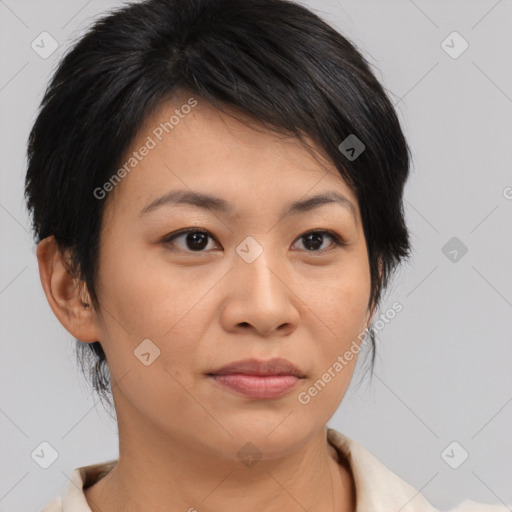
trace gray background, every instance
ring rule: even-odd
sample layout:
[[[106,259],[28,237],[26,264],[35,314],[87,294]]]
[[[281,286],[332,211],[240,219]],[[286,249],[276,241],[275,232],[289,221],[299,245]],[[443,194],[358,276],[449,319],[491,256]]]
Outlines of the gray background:
[[[380,332],[374,382],[352,387],[329,424],[361,443],[397,474],[419,490],[438,508],[447,509],[467,498],[485,502],[512,502],[512,321],[512,188],[512,61],[512,2],[503,0],[454,1],[398,0],[307,1],[308,5],[354,42],[368,59],[394,101],[414,155],[412,175],[406,189],[406,213],[414,247],[414,260],[402,269],[381,306],[382,313],[398,300],[404,309]],[[41,287],[23,195],[26,140],[48,79],[64,49],[83,32],[93,17],[122,2],[70,0],[48,1],[0,0],[1,65],[0,70],[0,223],[2,246],[0,265],[1,350],[0,367],[0,511],[36,511],[66,488],[72,468],[117,458],[117,426],[92,395],[74,364],[74,341],[52,313]],[[44,440],[57,449],[58,459],[47,469],[39,468],[30,455]],[[42,59],[30,46],[43,30],[49,32],[60,46],[48,59]],[[441,456],[445,448],[456,440],[470,455],[458,469],[452,469]],[[442,41],[457,30],[470,46],[455,59],[442,48]],[[441,249],[454,236],[469,250],[455,261]],[[461,48],[460,41],[449,41],[453,52]],[[452,461],[460,457],[461,448],[455,448]]]

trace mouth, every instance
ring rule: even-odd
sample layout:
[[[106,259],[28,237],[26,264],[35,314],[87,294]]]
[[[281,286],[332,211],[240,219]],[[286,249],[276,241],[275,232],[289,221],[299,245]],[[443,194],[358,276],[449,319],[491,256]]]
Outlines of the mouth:
[[[281,358],[275,358],[266,361],[255,359],[250,359],[235,361],[209,373],[206,375],[213,376],[237,374],[256,376],[293,376],[300,379],[305,378],[305,374],[288,360]]]
[[[258,399],[271,399],[280,397],[288,393],[296,387],[301,379],[307,378],[303,372],[287,360],[278,358],[267,361],[252,359],[234,362],[207,374],[214,382],[223,388],[248,397]]]

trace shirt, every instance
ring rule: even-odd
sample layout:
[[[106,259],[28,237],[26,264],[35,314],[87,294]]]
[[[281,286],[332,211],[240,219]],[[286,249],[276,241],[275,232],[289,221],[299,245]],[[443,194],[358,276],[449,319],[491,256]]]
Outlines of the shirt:
[[[381,462],[360,444],[332,428],[327,428],[327,440],[344,459],[348,460],[354,480],[356,491],[356,512],[438,512],[422,494],[390,470]],[[107,474],[117,463],[117,459],[106,462],[80,467],[73,470],[68,486],[62,496],[57,497],[47,504],[41,512],[91,512],[83,491]],[[512,507],[501,504],[486,504],[467,499],[448,512],[510,512]]]

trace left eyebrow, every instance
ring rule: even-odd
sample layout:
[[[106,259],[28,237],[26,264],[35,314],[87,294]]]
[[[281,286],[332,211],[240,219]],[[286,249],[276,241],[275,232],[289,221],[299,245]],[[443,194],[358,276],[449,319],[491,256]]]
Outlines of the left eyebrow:
[[[165,205],[189,204],[201,208],[221,212],[232,215],[234,210],[234,205],[224,199],[203,193],[186,190],[171,190],[162,196],[154,200],[144,207],[139,213],[139,217],[143,216]],[[308,212],[323,205],[330,204],[338,204],[350,211],[355,219],[356,210],[352,202],[345,196],[337,192],[329,191],[308,198],[295,201],[286,205],[281,216],[291,215]]]

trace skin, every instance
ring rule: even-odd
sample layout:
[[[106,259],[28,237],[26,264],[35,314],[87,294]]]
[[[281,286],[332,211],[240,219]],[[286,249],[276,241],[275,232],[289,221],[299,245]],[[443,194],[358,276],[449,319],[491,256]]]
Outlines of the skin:
[[[169,132],[109,194],[102,223],[97,291],[101,306],[99,311],[81,305],[88,295],[68,273],[52,236],[39,243],[37,254],[41,280],[49,304],[63,326],[75,337],[87,343],[100,340],[109,364],[119,432],[119,463],[106,477],[84,491],[92,512],[195,510],[202,512],[234,511],[354,511],[356,500],[353,477],[347,463],[326,440],[326,425],[338,407],[349,385],[357,358],[352,359],[306,406],[297,401],[299,392],[309,389],[350,346],[372,319],[367,307],[370,291],[370,275],[367,251],[357,199],[333,165],[317,151],[308,151],[298,139],[251,127],[196,97],[198,105]],[[233,361],[252,357],[262,359],[284,356],[307,375],[294,390],[277,399],[257,400],[222,387],[204,374]],[[177,187],[219,196],[234,204],[234,215],[186,205],[166,205],[140,218],[139,213],[150,201]],[[280,212],[287,203],[326,191],[336,191],[346,196],[355,207],[355,215],[338,204],[323,205],[306,213],[280,217]],[[141,147],[154,128],[166,120],[192,95],[182,95],[161,104],[142,126],[128,153]],[[165,243],[164,236],[187,227],[200,227],[211,235],[197,251],[187,234]],[[249,264],[235,250],[248,235],[254,238],[264,251]],[[133,353],[145,338],[157,346],[161,354],[147,367]],[[303,235],[312,230],[334,230],[348,243],[338,248],[327,234],[314,246]],[[250,467],[242,463],[236,453],[249,441],[261,452],[261,459]]]

